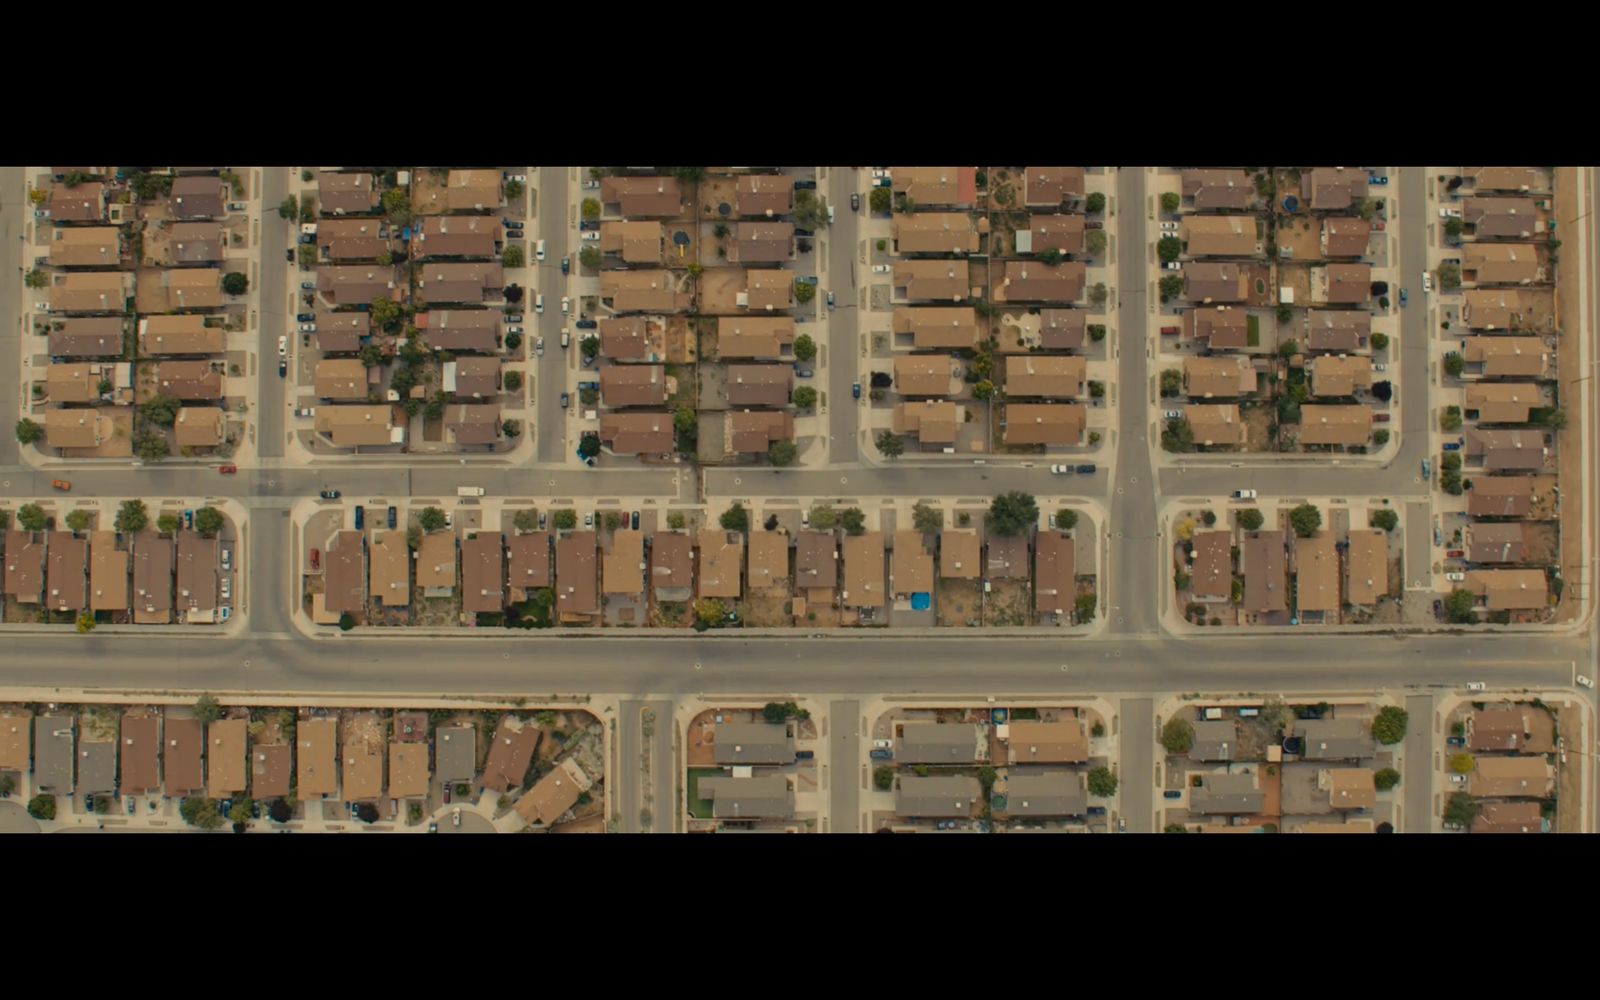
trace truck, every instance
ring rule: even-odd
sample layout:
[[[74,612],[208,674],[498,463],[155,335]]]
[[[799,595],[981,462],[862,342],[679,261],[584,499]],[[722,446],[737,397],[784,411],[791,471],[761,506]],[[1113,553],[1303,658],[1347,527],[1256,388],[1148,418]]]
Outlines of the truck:
[[[481,487],[458,487],[457,492],[458,497],[481,497],[485,495],[485,489]]]

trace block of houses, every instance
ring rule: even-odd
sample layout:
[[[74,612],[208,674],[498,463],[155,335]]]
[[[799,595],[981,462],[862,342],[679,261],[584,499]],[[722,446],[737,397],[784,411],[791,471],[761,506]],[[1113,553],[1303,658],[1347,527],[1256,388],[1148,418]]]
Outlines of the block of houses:
[[[1185,310],[1183,316],[1182,335],[1188,339],[1204,341],[1211,350],[1242,349],[1248,346],[1248,313],[1243,309],[1224,306],[1203,306]]]
[[[1387,537],[1384,532],[1373,529],[1350,529],[1347,538],[1347,596],[1350,604],[1360,607],[1370,607],[1388,595],[1388,572]]]
[[[1183,372],[1187,395],[1193,398],[1232,398],[1255,393],[1257,386],[1257,375],[1249,358],[1242,355],[1218,355],[1214,356],[1189,356],[1184,359]]]
[[[1493,569],[1467,571],[1464,587],[1473,594],[1479,605],[1490,611],[1528,611],[1544,609],[1548,604],[1548,592],[1545,571],[1536,569]]]
[[[1309,362],[1311,395],[1318,397],[1349,397],[1369,389],[1372,384],[1372,363],[1370,357],[1365,355],[1319,355]]]
[[[1005,391],[1008,398],[1027,397],[1058,399],[1070,399],[1084,396],[1087,391],[1087,359],[1081,356],[1056,356],[1027,354],[1010,356],[1005,359]]]
[[[963,212],[919,212],[911,215],[901,214],[895,215],[892,222],[893,251],[898,254],[923,254],[958,255],[978,252],[980,245],[980,232],[974,225],[970,214]]]
[[[597,540],[594,531],[573,531],[559,539],[556,544],[556,572],[557,608],[559,619],[563,624],[575,624],[590,621],[599,614],[597,568]]]
[[[1196,601],[1207,603],[1225,602],[1231,599],[1232,581],[1231,532],[1223,530],[1211,531],[1195,531],[1191,539],[1192,548],[1189,568],[1191,593]]]
[[[922,446],[948,446],[954,444],[959,429],[964,421],[964,407],[950,401],[918,400],[896,404],[892,416],[892,428],[896,434],[916,437]]]
[[[1087,408],[1080,404],[1041,404],[1009,403],[1004,406],[1004,441],[1006,445],[1023,444],[1041,444],[1047,447],[1079,445],[1083,442],[1087,418]]]
[[[989,758],[989,745],[986,731],[973,723],[906,722],[897,725],[898,734],[895,750],[895,759],[902,764],[915,764],[969,766],[977,763],[986,763]]]
[[[1370,438],[1372,410],[1365,405],[1328,405],[1308,404],[1301,407],[1301,421],[1299,425],[1299,439],[1303,444],[1344,446],[1365,445]]]
[[[1040,531],[1035,542],[1036,571],[1035,576],[1035,611],[1042,615],[1053,614],[1062,619],[1073,611],[1076,597],[1075,578],[1075,546],[1072,540],[1054,531]]]
[[[1083,718],[1068,718],[1052,722],[1032,721],[1013,721],[1003,728],[1005,732],[996,734],[1007,743],[1007,763],[1011,765],[1028,764],[1065,764],[1086,763],[1089,758],[1089,737]]]
[[[502,612],[505,603],[504,547],[501,533],[492,531],[480,531],[460,544],[462,583],[462,611],[469,614]]]
[[[1053,266],[1038,260],[1006,260],[1000,280],[995,286],[996,300],[1006,302],[1042,302],[1069,303],[1078,301],[1082,296],[1087,280],[1087,265],[1081,261],[1063,261]]]
[[[858,535],[846,535],[842,546],[844,579],[841,596],[842,607],[874,609],[884,607],[885,600],[884,537],[882,531],[868,531]]]
[[[330,171],[319,171],[317,177],[318,190],[317,199],[320,213],[325,216],[359,215],[377,212],[379,205],[379,196],[370,173],[342,173]]]
[[[1283,612],[1287,610],[1286,581],[1287,552],[1285,531],[1277,530],[1246,532],[1241,547],[1241,559],[1245,579],[1243,608],[1246,612],[1257,613]]]
[[[893,316],[893,331],[896,336],[910,334],[915,350],[953,350],[974,349],[978,346],[979,334],[975,309],[971,306],[929,307],[900,306],[895,308]]]
[[[899,816],[911,818],[972,818],[978,814],[981,787],[976,777],[964,775],[936,775],[925,777],[907,775],[897,778],[895,810]]]
[[[1186,169],[1181,172],[1181,197],[1192,202],[1196,211],[1243,210],[1252,207],[1257,199],[1256,188],[1246,171],[1235,169]]]
[[[1013,817],[1055,818],[1083,816],[1087,813],[1088,803],[1085,775],[1070,771],[1044,771],[1009,774],[1007,781],[1007,813]]]
[[[1028,209],[1059,209],[1063,203],[1081,200],[1086,196],[1086,170],[1082,167],[1030,167],[1023,169],[1022,205]]]
[[[1237,264],[1228,262],[1208,262],[1190,261],[1183,264],[1181,270],[1187,299],[1192,302],[1205,304],[1218,303],[1244,303],[1247,298],[1247,280],[1245,270]]]
[[[1258,236],[1258,220],[1253,215],[1186,215],[1180,225],[1185,252],[1194,257],[1251,257],[1260,255],[1261,245]]]
[[[1197,445],[1210,448],[1242,448],[1246,443],[1247,431],[1238,405],[1233,403],[1221,404],[1188,403],[1182,408],[1182,412]]]

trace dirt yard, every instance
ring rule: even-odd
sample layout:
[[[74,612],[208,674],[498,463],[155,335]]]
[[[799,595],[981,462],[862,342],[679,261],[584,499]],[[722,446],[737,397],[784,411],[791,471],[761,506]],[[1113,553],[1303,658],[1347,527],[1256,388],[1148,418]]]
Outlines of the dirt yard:
[[[983,621],[984,626],[1025,626],[1032,622],[1030,588],[1026,580],[993,580],[991,591],[986,600]]]
[[[1287,246],[1293,248],[1292,260],[1299,261],[1317,260],[1321,258],[1321,227],[1319,223],[1305,216],[1294,216],[1280,220],[1277,232],[1277,241],[1280,249]]]
[[[937,613],[939,626],[951,626],[969,627],[981,624],[981,584],[975,580],[942,580],[938,588]]]
[[[745,275],[743,267],[708,267],[698,278],[699,309],[702,315],[737,314],[742,311],[737,302],[737,295],[745,289]],[[702,351],[710,352],[710,347],[703,343]]]
[[[793,617],[789,610],[792,606],[790,597],[785,594],[768,592],[761,594],[752,593],[736,606],[738,611],[746,627],[790,627],[793,623]]]
[[[1275,421],[1275,413],[1273,407],[1268,403],[1241,404],[1241,416],[1246,426],[1247,436],[1245,450],[1252,452],[1265,452],[1274,450],[1274,444],[1270,429]]]

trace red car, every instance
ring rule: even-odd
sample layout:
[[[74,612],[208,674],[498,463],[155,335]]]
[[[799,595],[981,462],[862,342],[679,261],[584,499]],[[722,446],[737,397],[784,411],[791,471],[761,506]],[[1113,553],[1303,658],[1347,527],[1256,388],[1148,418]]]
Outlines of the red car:
[[[1167,335],[1176,336],[1181,332],[1179,327],[1162,327],[1160,330],[1161,335]]]
[[[443,802],[448,805],[452,800],[452,786],[447,782],[443,787]]]
[[[1380,412],[1373,415],[1373,419],[1377,422],[1389,422],[1391,418],[1390,414],[1386,412]]]
[[[320,550],[313,547],[310,551],[309,560],[311,569],[314,571],[320,569]]]
[[[229,475],[236,474],[238,470],[236,465],[228,464],[220,467],[218,471],[222,474]]]
[[[1447,550],[1447,557],[1452,558],[1463,558],[1465,554],[1463,550]]]
[[[71,483],[63,480],[52,480],[52,488],[62,491],[71,491]]]

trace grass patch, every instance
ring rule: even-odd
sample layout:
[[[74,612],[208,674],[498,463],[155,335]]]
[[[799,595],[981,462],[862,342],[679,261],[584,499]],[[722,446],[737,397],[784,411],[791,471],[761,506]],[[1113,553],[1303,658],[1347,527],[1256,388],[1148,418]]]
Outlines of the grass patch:
[[[1260,343],[1259,317],[1254,315],[1247,315],[1247,346],[1252,347],[1258,347]]]
[[[698,780],[702,777],[713,777],[720,776],[724,773],[722,768],[692,768],[688,770],[687,787],[688,812],[696,819],[713,819],[713,802],[700,797],[698,791]]]

